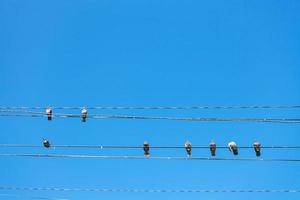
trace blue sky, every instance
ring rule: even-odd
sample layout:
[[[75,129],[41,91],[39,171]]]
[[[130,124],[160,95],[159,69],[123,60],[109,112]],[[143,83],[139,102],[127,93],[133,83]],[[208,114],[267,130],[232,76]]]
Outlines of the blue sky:
[[[212,1],[142,1],[130,0],[126,1],[94,0],[74,1],[2,0],[0,4],[0,104],[6,106],[91,106],[100,105],[141,106],[206,105],[292,105],[300,103],[299,87],[300,83],[300,25],[300,1],[267,0],[263,1],[218,0]],[[0,185],[49,187],[53,186],[70,187],[205,189],[289,189],[300,188],[300,166],[296,163],[264,162],[222,162],[134,160],[101,160],[26,158],[0,158]],[[240,145],[251,145],[254,140],[259,140],[266,145],[300,145],[299,124],[232,123],[123,120],[89,120],[83,125],[79,119],[55,119],[49,123],[46,119],[2,117],[0,123],[0,143],[40,144],[42,138],[49,138],[53,144],[82,144],[141,145],[145,139],[152,145],[182,145],[188,139],[195,145],[207,145],[212,138],[220,145],[225,145],[233,139]],[[1,194],[14,194],[32,196],[57,197],[77,200],[102,198],[115,199],[208,199],[240,198],[249,199],[300,199],[300,194],[258,194],[254,193],[210,194],[189,194],[99,193],[68,193],[11,192],[1,191]],[[131,114],[165,116],[251,117],[299,117],[299,110],[235,110],[161,111],[112,111],[97,111],[98,114]],[[143,155],[140,150],[81,150],[59,149],[0,149],[0,153],[58,153],[104,155]],[[263,157],[284,157],[299,158],[299,151],[263,150]],[[185,155],[184,151],[171,151],[151,150],[152,155]],[[240,150],[240,157],[254,157],[252,150]],[[193,156],[209,156],[207,150],[193,150]],[[218,157],[233,157],[228,150],[218,150]],[[11,197],[0,195],[0,199],[16,199]]]

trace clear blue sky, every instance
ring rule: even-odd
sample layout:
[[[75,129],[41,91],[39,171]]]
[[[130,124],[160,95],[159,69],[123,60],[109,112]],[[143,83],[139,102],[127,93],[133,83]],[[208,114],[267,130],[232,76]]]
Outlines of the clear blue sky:
[[[0,104],[15,106],[93,106],[98,105],[161,106],[184,105],[291,105],[300,103],[300,56],[300,2],[296,0],[243,1],[239,0],[191,1],[143,1],[135,0],[117,1],[105,0],[101,1],[91,0],[74,1],[66,0],[38,1],[1,0],[0,5]],[[0,185],[23,186],[97,187],[116,188],[223,189],[289,189],[300,188],[300,166],[296,163],[264,162],[222,162],[134,160],[102,160],[26,158],[0,158]],[[251,145],[256,138],[266,145],[300,145],[299,124],[230,123],[120,120],[89,120],[85,125],[78,119],[55,119],[50,122],[42,118],[2,118],[0,120],[0,143],[39,144],[44,136],[56,144],[72,144],[141,145],[146,138],[152,145],[182,145],[187,138],[195,145],[206,145],[214,138],[218,145],[225,145],[233,139],[240,145]],[[207,194],[84,193],[12,192],[0,191],[0,194],[22,194],[30,196],[58,197],[77,200],[88,199],[174,199],[208,199],[217,200],[226,198],[261,199],[300,199],[300,194],[259,194],[255,193]],[[100,113],[175,116],[250,117],[299,117],[299,111],[283,110],[237,111],[200,110],[196,111],[146,111],[104,111]],[[124,151],[114,150],[80,150],[0,149],[0,153],[59,153],[105,155],[143,155],[139,150]],[[299,151],[264,150],[263,157],[283,157],[300,158]],[[184,151],[152,151],[152,155],[185,155]],[[240,150],[240,157],[254,157],[252,150]],[[228,150],[218,150],[218,157],[233,157]],[[202,150],[193,150],[193,156],[208,156],[209,152]],[[0,199],[16,199],[0,196]]]

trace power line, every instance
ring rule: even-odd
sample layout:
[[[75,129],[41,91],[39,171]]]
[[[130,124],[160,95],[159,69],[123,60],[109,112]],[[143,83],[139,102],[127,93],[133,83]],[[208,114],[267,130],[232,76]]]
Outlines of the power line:
[[[218,118],[196,117],[162,117],[144,116],[140,116],[118,115],[109,115],[95,114],[91,114],[93,115],[88,115],[87,118],[102,119],[121,119],[142,120],[169,120],[190,121],[209,121],[230,122],[255,122],[276,123],[300,123],[300,119],[296,118],[295,119],[283,118],[229,118]],[[47,117],[47,115],[42,113],[38,113],[26,114],[28,113],[20,114],[6,114],[0,113],[0,117],[8,116],[23,117]],[[52,114],[53,117],[64,118],[81,118],[82,116],[78,114],[64,114],[58,113],[60,114]]]
[[[85,148],[106,149],[141,149],[144,147],[142,146],[122,145],[55,145],[51,144],[52,149],[53,148]],[[28,144],[0,144],[0,148],[44,148],[44,146],[42,145]],[[300,149],[300,146],[262,146],[259,148],[266,149]],[[151,149],[184,149],[187,147],[183,146],[151,146]],[[192,146],[193,149],[208,149],[211,147],[207,146]],[[247,149],[253,149],[253,146],[238,146],[238,148]],[[218,149],[228,149],[228,146],[217,146]]]
[[[27,113],[40,114],[44,114],[44,112],[39,112],[31,110],[21,109],[0,109],[0,113],[1,112],[7,113],[5,112],[12,113]]]
[[[43,197],[27,196],[23,195],[9,194],[0,194],[0,197],[12,197],[17,198],[28,199],[43,200],[69,200],[65,198],[61,198],[47,197]]]
[[[80,109],[84,108],[88,109],[93,110],[97,109],[102,110],[108,109],[109,110],[121,109],[126,110],[139,110],[143,109],[154,110],[186,110],[207,109],[296,109],[300,108],[300,105],[252,105],[248,106],[236,105],[229,106],[221,105],[218,106],[214,105],[205,105],[201,106],[85,106],[54,106],[51,108],[59,110],[66,109]],[[19,110],[26,109],[30,109],[34,110],[36,109],[43,110],[47,108],[48,107],[38,106],[34,106],[30,107],[26,106],[0,106],[0,109],[21,109]]]
[[[65,192],[107,192],[130,193],[299,193],[300,189],[126,189],[128,188],[124,189],[117,188],[119,189],[111,188],[71,188],[49,187],[16,187],[4,186],[0,186],[0,190],[34,191]]]
[[[105,159],[131,159],[152,160],[182,160],[213,161],[272,161],[293,162],[300,162],[300,159],[294,159],[274,158],[223,158],[203,157],[162,157],[154,156],[150,157],[140,156],[109,156],[89,155],[81,155],[51,154],[0,154],[1,157],[30,157],[51,158],[84,158]]]

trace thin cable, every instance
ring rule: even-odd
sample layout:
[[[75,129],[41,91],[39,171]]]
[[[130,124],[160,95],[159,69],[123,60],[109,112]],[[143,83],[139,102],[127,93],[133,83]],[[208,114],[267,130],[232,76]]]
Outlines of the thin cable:
[[[152,156],[148,157],[142,156],[109,156],[89,155],[81,155],[51,154],[0,154],[0,157],[30,157],[51,158],[84,158],[105,159],[131,159],[152,160],[182,160],[213,161],[270,161],[291,162],[300,162],[300,159],[293,159],[273,158],[223,158],[203,157],[164,157]]]
[[[28,199],[43,200],[69,200],[65,198],[57,198],[47,197],[43,197],[27,196],[23,195],[9,194],[0,194],[0,197],[12,197],[17,198]]]
[[[0,112],[4,112],[4,113],[8,112],[9,113],[27,113],[40,114],[44,114],[44,112],[39,112],[30,110],[20,109],[0,109]]]
[[[300,119],[296,118],[296,119],[281,118],[277,119],[273,118],[217,118],[195,117],[163,117],[143,116],[139,116],[117,115],[108,115],[95,114],[91,115],[88,115],[87,118],[102,119],[117,119],[146,120],[169,120],[190,121],[212,121],[233,122],[253,122],[284,123],[300,123]],[[0,113],[0,117],[3,116],[27,117],[48,117],[46,116],[48,115],[39,113],[25,114],[27,113],[21,114],[6,114]],[[59,114],[55,114],[51,115],[54,117],[63,118],[81,118],[81,115],[77,114],[65,114],[57,113]]]
[[[144,148],[143,146],[139,146],[121,145],[53,145],[52,143],[50,148],[85,148],[106,149],[140,149]],[[25,144],[0,144],[0,148],[45,148],[43,145]],[[300,146],[262,146],[259,148],[264,149],[300,149]],[[183,146],[152,146],[149,148],[154,149],[184,149],[187,147]],[[207,146],[192,146],[193,149],[208,149],[211,147]],[[253,146],[238,146],[238,148],[247,149],[253,149]],[[228,146],[217,146],[218,149],[228,149]]]
[[[204,109],[296,109],[300,108],[300,105],[257,105],[243,106],[239,105],[227,106],[222,105],[218,106],[212,105],[206,105],[202,106],[89,106],[85,107],[86,108],[91,110],[100,109],[108,109],[112,110],[117,109],[127,109],[138,110],[142,109],[157,110],[157,109],[162,110],[168,110],[172,109],[179,110],[183,110]],[[39,110],[48,108],[47,107],[35,106],[31,107],[21,106],[0,106],[0,109],[41,109]],[[52,109],[62,110],[63,109],[81,109],[85,106],[61,106],[59,107],[53,106]]]
[[[106,192],[129,193],[299,193],[300,189],[128,189],[100,188],[70,188],[48,187],[16,187],[4,186],[0,186],[0,190],[27,191],[35,191],[68,192]]]
[[[1,114],[0,112],[0,116],[3,117],[7,117],[5,116],[10,117],[14,117],[12,116],[17,117],[44,117],[44,115],[40,114]]]

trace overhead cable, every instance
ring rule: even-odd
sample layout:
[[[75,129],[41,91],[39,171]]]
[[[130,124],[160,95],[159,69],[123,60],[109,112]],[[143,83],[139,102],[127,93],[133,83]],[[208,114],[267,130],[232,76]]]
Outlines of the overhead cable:
[[[146,156],[148,157],[142,156],[110,156],[90,155],[80,155],[60,154],[0,154],[0,157],[30,157],[51,158],[84,158],[105,159],[133,159],[148,160],[146,159],[155,160],[182,160],[213,161],[270,161],[291,162],[300,162],[300,159],[295,159],[275,158],[223,158],[203,157],[172,157]]]
[[[91,109],[95,110],[96,109],[104,109],[102,110],[109,109],[127,109],[138,110],[142,109],[157,110],[172,110],[172,109],[176,110],[180,110],[207,109],[293,109],[297,108],[296,109],[300,108],[300,105],[248,105],[250,106],[244,105],[228,105],[230,106],[222,105],[205,105],[201,106],[52,106],[53,109],[61,110],[64,109],[81,109],[85,108],[89,110]],[[0,109],[16,109],[14,110],[21,109],[36,109],[43,110],[47,108],[48,107],[38,106],[31,106],[33,107],[27,106],[0,106]]]
[[[142,120],[169,120],[190,121],[210,121],[231,122],[255,122],[276,123],[300,123],[300,119],[296,118],[242,118],[218,118],[196,117],[165,117],[143,116],[121,115],[109,115],[95,114],[91,114],[85,117],[88,117],[86,118],[105,119],[121,119]],[[48,117],[47,114],[37,113],[26,113],[16,114],[4,113],[0,113],[0,116],[5,117],[5,116],[26,117]],[[81,114],[64,114],[58,113],[60,114],[52,114],[51,118],[52,117],[65,118],[82,118]]]
[[[125,188],[127,189],[113,188],[73,188],[51,187],[16,187],[4,186],[0,186],[0,190],[26,191],[37,191],[60,192],[106,192],[129,193],[299,193],[300,189],[131,189]]]
[[[65,198],[60,198],[48,197],[44,197],[38,196],[40,197],[32,196],[21,195],[13,194],[0,194],[0,197],[8,197],[8,198],[10,197],[23,199],[27,199],[42,200],[69,200]],[[0,190],[4,190],[5,189],[0,189]]]
[[[140,149],[144,148],[143,146],[123,145],[55,145],[51,144],[52,149],[53,148],[85,148],[106,149]],[[40,148],[44,147],[43,145],[27,144],[0,144],[0,148]],[[262,146],[259,148],[266,149],[300,149],[300,146]],[[151,149],[184,149],[187,147],[183,146],[151,146]],[[193,146],[193,149],[209,149],[212,147],[208,146]],[[240,146],[237,148],[246,149],[253,149],[253,146]],[[221,149],[228,149],[228,146],[219,146],[216,148]]]

